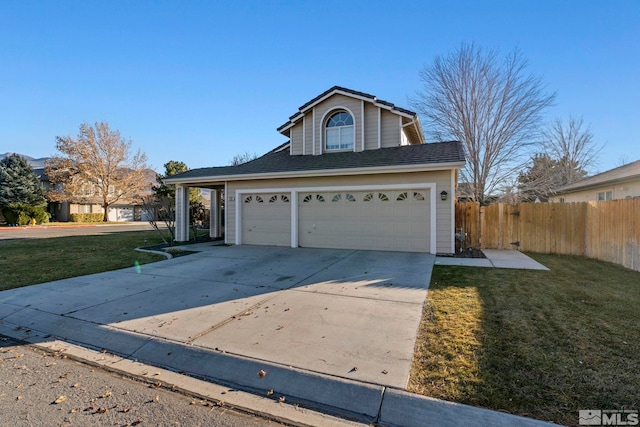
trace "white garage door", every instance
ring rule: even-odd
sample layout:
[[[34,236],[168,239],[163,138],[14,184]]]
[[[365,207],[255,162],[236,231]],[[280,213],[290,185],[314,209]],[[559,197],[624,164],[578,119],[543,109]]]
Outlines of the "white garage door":
[[[299,193],[299,246],[307,247],[424,252],[430,252],[430,213],[429,190],[410,190],[380,191]]]
[[[281,193],[276,194],[243,194],[241,204],[241,235],[243,244],[286,246],[291,246],[291,213],[290,194]]]
[[[108,217],[109,221],[114,222],[134,221],[134,211],[133,207],[109,207],[108,212]]]

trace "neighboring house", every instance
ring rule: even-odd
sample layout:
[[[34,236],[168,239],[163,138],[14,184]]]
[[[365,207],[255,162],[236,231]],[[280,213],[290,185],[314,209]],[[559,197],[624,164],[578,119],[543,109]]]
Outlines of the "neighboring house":
[[[104,211],[101,205],[102,201],[100,196],[96,191],[95,186],[87,184],[82,187],[83,194],[81,195],[84,200],[82,203],[66,201],[54,202],[49,201],[47,209],[51,216],[52,221],[59,221],[63,222],[71,220],[71,215],[78,213],[99,213],[103,214]],[[140,198],[133,199],[129,198],[120,200],[112,205],[108,209],[108,219],[112,222],[141,221],[148,221],[148,213],[143,210]],[[33,169],[40,180],[41,186],[45,192],[52,188],[52,184],[45,172],[44,168]],[[148,195],[152,193],[151,187],[155,182],[156,173],[149,169],[146,174],[149,184],[143,195]],[[118,191],[115,187],[111,191]]]
[[[417,114],[371,95],[336,86],[307,102],[277,130],[290,140],[261,157],[242,165],[196,169],[168,178],[166,182],[176,185],[176,241],[188,240],[188,187],[212,189],[211,236],[221,236],[219,193],[224,194],[225,207],[224,226],[226,243],[303,247],[360,249],[438,253],[451,253],[455,252],[454,233],[454,201],[459,169],[465,164],[462,146],[457,142],[425,143]]]
[[[54,202],[48,201],[47,211],[51,214],[51,220],[63,222],[71,220],[71,214],[78,213],[103,213],[101,198],[95,192],[94,186],[88,185],[82,188],[86,193],[81,196],[86,196],[86,202],[82,203],[73,203],[68,201]],[[109,207],[109,221],[117,222],[132,221],[148,221],[148,214],[142,208],[141,200],[137,199],[125,199],[117,202]],[[26,159],[33,169],[40,181],[40,185],[44,192],[48,191],[52,188],[52,184],[45,172],[45,164],[48,158],[34,158],[21,154],[17,154]],[[152,193],[151,187],[156,183],[156,174],[153,170],[147,169],[146,174],[148,186],[143,195],[148,195]],[[10,155],[15,153],[0,154],[0,160]],[[117,191],[114,187],[112,191]]]
[[[555,195],[549,200],[552,202],[570,202],[603,201],[621,199],[627,199],[640,197],[640,160],[624,165],[561,187],[555,190]]]

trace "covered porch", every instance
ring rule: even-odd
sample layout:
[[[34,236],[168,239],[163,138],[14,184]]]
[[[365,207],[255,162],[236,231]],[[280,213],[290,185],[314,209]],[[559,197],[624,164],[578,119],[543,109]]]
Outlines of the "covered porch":
[[[222,237],[225,229],[223,212],[226,182],[213,182],[210,183],[176,184],[175,201],[175,234],[174,238],[176,242],[185,242],[189,240],[190,212],[189,194],[191,188],[207,189],[210,190],[210,208],[209,235],[213,240]]]

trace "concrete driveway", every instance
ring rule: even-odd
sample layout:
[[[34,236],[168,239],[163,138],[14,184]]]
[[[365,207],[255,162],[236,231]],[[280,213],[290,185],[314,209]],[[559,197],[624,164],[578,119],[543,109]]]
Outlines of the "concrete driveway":
[[[0,321],[6,326],[21,326],[27,339],[37,335],[44,340],[56,337],[140,361],[254,390],[283,390],[303,401],[338,407],[354,404],[355,395],[368,402],[356,412],[374,416],[378,413],[381,392],[388,386],[404,390],[408,381],[416,335],[435,257],[428,254],[247,246],[219,246],[204,244],[196,247],[200,253],[143,266],[0,292]],[[262,369],[267,375],[256,375]]]

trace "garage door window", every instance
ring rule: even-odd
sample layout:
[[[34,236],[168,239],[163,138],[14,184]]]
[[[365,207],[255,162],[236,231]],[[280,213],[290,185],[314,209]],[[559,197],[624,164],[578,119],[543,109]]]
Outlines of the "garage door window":
[[[431,214],[428,191],[409,189],[392,190],[383,188],[360,191],[309,192],[300,194],[298,208],[298,243],[300,247],[321,247],[351,249],[429,252],[431,235]]]
[[[320,194],[316,194],[314,195],[310,194],[306,196],[305,196],[303,200],[303,203],[308,203],[314,200],[315,200],[318,202],[323,203],[326,201],[324,196]]]

